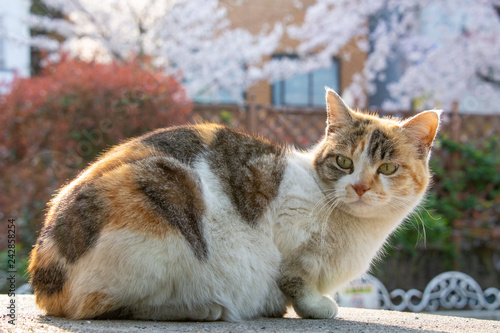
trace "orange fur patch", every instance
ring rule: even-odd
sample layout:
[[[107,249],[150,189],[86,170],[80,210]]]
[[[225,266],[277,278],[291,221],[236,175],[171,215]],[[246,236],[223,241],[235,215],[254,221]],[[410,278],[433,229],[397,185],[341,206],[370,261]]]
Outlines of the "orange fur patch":
[[[122,165],[143,159],[150,156],[158,154],[152,148],[140,143],[133,141],[117,147],[111,150],[101,159],[90,167],[82,176],[86,176],[80,181],[87,181],[101,176],[117,168]]]
[[[194,128],[200,137],[207,146],[210,145],[214,138],[216,133],[221,127],[220,125],[212,124],[200,124],[195,126],[194,127]]]
[[[36,303],[41,309],[46,311],[46,316],[54,316],[59,317],[68,316],[72,315],[67,310],[66,306],[69,300],[67,287],[65,286],[62,291],[54,295],[48,296],[41,294],[36,294]]]
[[[149,206],[146,197],[139,192],[135,183],[135,177],[131,165],[124,165],[111,171],[102,177],[96,186],[101,192],[110,207],[114,207],[109,212],[108,228],[117,229],[125,228],[132,231],[151,234],[150,235],[156,237],[165,237],[173,234],[177,235],[178,231],[165,223]]]
[[[83,297],[85,299],[82,301],[78,300],[78,310],[74,311],[70,311],[70,317],[74,319],[89,318],[93,318],[103,314],[111,310],[113,306],[109,298],[106,294],[98,292],[93,292]]]

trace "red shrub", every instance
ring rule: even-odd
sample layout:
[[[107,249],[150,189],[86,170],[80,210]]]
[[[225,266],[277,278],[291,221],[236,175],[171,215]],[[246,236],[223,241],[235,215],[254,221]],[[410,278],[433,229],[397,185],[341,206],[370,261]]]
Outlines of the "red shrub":
[[[149,69],[144,69],[144,65],[135,60],[125,64],[113,63],[109,64],[87,63],[64,57],[61,62],[46,68],[42,76],[15,80],[11,93],[0,97],[0,169],[2,181],[0,185],[0,225],[5,224],[8,218],[16,218],[22,230],[22,240],[31,243],[34,239],[33,230],[39,230],[45,205],[54,191],[66,181],[74,177],[105,148],[118,143],[125,138],[139,135],[152,129],[186,122],[192,107],[179,83],[172,78]]]

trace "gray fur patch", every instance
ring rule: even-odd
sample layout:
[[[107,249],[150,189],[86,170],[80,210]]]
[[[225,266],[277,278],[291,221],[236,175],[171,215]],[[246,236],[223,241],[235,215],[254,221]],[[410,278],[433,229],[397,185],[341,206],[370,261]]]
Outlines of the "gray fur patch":
[[[208,247],[203,235],[203,231],[202,220],[205,208],[202,195],[201,189],[197,175],[186,167],[171,158],[163,157],[153,157],[142,160],[135,170],[137,187],[147,197],[152,209],[160,216],[164,218],[165,222],[169,225],[177,229],[185,238],[193,250],[196,257],[201,260],[206,260],[208,257]]]
[[[205,148],[201,138],[199,137],[194,129],[187,127],[177,127],[175,128],[161,129],[145,135],[141,140],[144,144],[152,146],[157,150],[180,161],[180,162],[191,165],[194,160]]]
[[[396,151],[394,145],[391,141],[380,129],[377,129],[372,132],[368,146],[368,156],[373,163],[383,160],[386,158],[391,158],[395,155]]]
[[[269,203],[277,196],[279,187],[283,178],[286,162],[284,156],[284,149],[280,146],[252,137],[225,127],[217,132],[207,153],[207,157],[210,167],[219,178],[226,193],[240,214],[247,223],[254,225],[264,212]]]
[[[96,244],[102,228],[107,220],[105,204],[98,190],[90,184],[77,186],[65,197],[60,200],[57,206],[57,211],[50,223],[54,225],[48,232],[52,235],[57,245],[60,252],[70,263],[74,262]]]
[[[296,276],[292,277],[284,276],[279,279],[278,284],[283,293],[289,297],[294,298],[302,296],[303,292],[307,285],[307,284],[303,278]]]
[[[65,283],[66,279],[66,273],[64,269],[60,266],[56,264],[53,264],[44,268],[39,268],[35,270],[31,279],[32,287],[36,295],[41,295],[50,296],[55,294],[61,292]]]

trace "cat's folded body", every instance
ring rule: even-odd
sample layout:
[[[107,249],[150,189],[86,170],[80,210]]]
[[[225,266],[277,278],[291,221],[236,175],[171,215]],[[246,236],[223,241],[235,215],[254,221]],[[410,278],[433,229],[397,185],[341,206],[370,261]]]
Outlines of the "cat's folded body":
[[[165,320],[239,320],[260,316],[282,316],[290,303],[300,316],[310,318],[331,318],[337,313],[336,304],[325,295],[366,271],[389,235],[421,201],[429,183],[428,156],[439,122],[439,112],[424,112],[406,121],[382,118],[350,110],[333,91],[327,90],[328,119],[325,138],[309,151],[300,152],[219,125],[205,124],[158,130],[118,146],[111,150],[60,191],[51,203],[42,231],[31,256],[30,268],[37,304],[49,314],[74,318],[127,318]]]

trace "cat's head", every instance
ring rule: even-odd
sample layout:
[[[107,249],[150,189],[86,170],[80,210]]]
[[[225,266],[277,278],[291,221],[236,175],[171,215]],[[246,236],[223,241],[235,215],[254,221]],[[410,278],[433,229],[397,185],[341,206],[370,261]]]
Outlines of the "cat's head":
[[[325,138],[317,147],[314,163],[323,190],[333,205],[355,216],[364,217],[402,216],[408,214],[421,200],[429,183],[430,175],[428,164],[431,149],[439,124],[440,111],[426,111],[406,120],[401,121],[393,118],[381,118],[377,116],[351,110],[335,92],[327,88],[326,96],[328,117]]]

